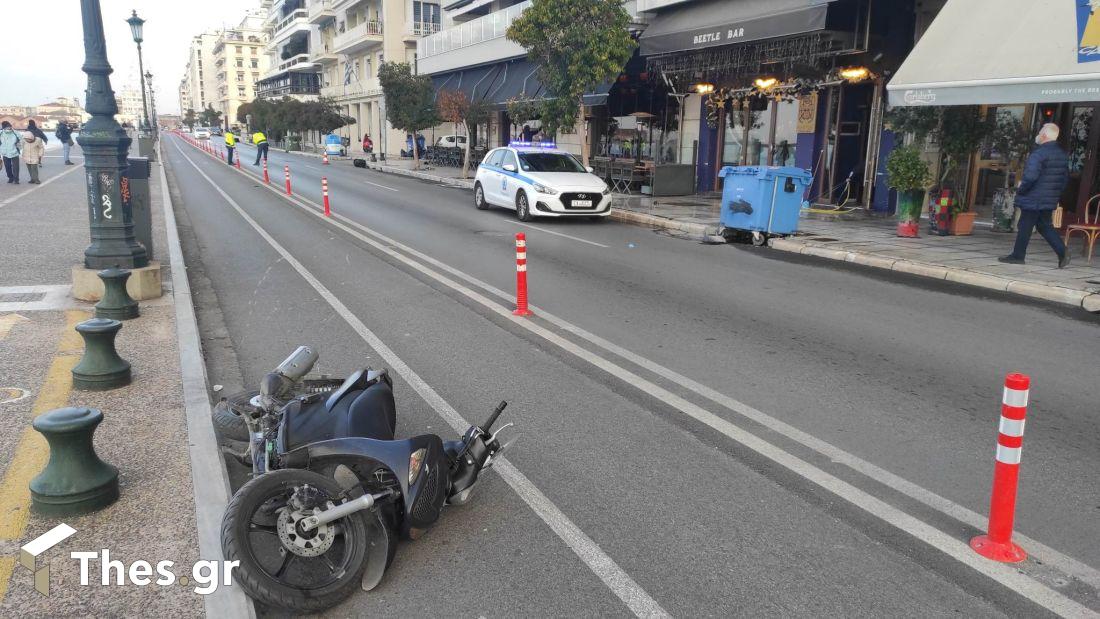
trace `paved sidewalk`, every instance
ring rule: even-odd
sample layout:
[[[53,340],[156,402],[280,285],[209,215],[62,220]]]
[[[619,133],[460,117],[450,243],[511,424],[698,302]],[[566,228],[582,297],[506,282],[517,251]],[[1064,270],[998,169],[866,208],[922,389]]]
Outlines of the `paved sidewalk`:
[[[188,585],[101,586],[103,564],[98,560],[90,561],[90,585],[80,585],[80,562],[69,557],[69,552],[109,550],[111,559],[124,563],[172,561],[174,576],[192,578],[192,566],[209,553],[200,554],[190,446],[196,439],[188,434],[168,253],[159,165],[154,163],[151,192],[156,258],[164,264],[165,296],[141,303],[142,317],[125,322],[116,342],[120,355],[133,365],[133,384],[106,392],[72,391],[70,371],[83,353],[83,342],[72,326],[92,316],[93,306],[68,296],[72,265],[81,262],[89,239],[84,166],[64,166],[52,159],[43,169],[42,186],[0,184],[0,416],[0,462],[4,462],[0,493],[0,616],[130,616],[201,616],[211,602]],[[49,455],[44,439],[30,427],[33,417],[63,405],[100,408],[105,416],[94,437],[99,457],[120,469],[121,498],[109,508],[83,517],[49,518],[30,513],[28,483],[43,468]],[[39,559],[39,566],[50,565],[50,596],[35,592],[32,572],[17,563],[19,547],[64,521],[78,532]]]
[[[922,228],[922,238],[904,239],[896,236],[893,218],[869,218],[856,211],[841,219],[812,215],[801,220],[799,234],[785,239],[772,239],[768,245],[774,249],[960,283],[1080,307],[1092,312],[1100,312],[1100,258],[1088,265],[1077,240],[1071,245],[1073,261],[1068,269],[1058,269],[1056,257],[1039,235],[1033,236],[1026,265],[1004,265],[995,259],[1010,252],[1015,235],[991,232],[987,226],[977,225],[971,237],[931,236]],[[636,224],[712,238],[719,230],[720,198],[716,195],[654,198],[649,196],[615,194],[611,218]],[[422,166],[421,171],[412,170],[412,160],[401,159],[367,164],[376,170],[438,182],[464,188],[472,188],[472,180],[459,178],[461,172],[459,168]]]

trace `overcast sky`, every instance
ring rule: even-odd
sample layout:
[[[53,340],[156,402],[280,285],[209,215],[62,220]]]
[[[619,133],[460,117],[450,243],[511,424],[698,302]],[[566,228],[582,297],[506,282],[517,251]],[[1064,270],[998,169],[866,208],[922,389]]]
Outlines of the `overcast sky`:
[[[188,0],[181,2],[162,0],[101,0],[108,59],[114,71],[111,76],[112,87],[117,91],[124,86],[138,84],[137,52],[126,20],[134,8],[145,21],[143,51],[145,69],[153,74],[157,109],[158,113],[179,113],[178,88],[187,60],[187,49],[191,37],[206,30],[238,26],[246,9],[260,6],[259,0]],[[80,7],[78,0],[38,0],[34,2],[0,1],[6,10],[0,23],[4,23],[2,48],[6,52],[0,64],[0,105],[38,105],[62,96],[77,96],[83,105],[85,99],[86,75],[80,70],[84,57]]]

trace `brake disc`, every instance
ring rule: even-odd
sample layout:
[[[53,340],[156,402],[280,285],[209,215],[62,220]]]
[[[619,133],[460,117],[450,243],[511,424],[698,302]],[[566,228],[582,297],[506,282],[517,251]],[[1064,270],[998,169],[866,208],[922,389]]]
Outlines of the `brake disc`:
[[[331,523],[321,525],[309,531],[304,531],[298,526],[300,521],[313,514],[313,510],[292,510],[288,508],[281,511],[276,526],[279,538],[286,549],[299,556],[306,557],[316,557],[328,551],[333,544],[335,536],[335,530]]]

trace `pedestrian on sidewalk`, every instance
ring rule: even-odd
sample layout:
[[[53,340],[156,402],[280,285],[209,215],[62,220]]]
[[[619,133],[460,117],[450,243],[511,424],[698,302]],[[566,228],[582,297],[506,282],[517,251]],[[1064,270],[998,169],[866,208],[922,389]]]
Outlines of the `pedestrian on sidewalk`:
[[[268,143],[265,136],[262,132],[258,131],[252,135],[252,140],[257,149],[256,158],[253,165],[258,166],[262,155],[263,160],[267,162],[268,156]]]
[[[55,136],[62,145],[63,151],[64,165],[74,165],[70,158],[71,147],[73,146],[72,131],[67,122],[59,121],[55,132]]]
[[[3,164],[8,180],[8,184],[19,184],[19,159],[22,148],[22,140],[19,134],[14,131],[10,122],[4,120],[0,125],[0,156],[3,160]]]
[[[225,132],[224,138],[227,154],[227,162],[229,166],[233,166],[233,159],[236,142],[236,138],[231,129]]]
[[[45,152],[45,143],[33,133],[28,131],[23,134],[25,144],[22,150],[22,156],[23,160],[27,166],[30,178],[29,184],[41,184],[39,177],[39,167]]]
[[[48,139],[44,132],[37,126],[36,121],[32,119],[28,119],[27,127],[27,131],[31,132],[36,138],[40,139],[43,145],[48,144]]]
[[[1068,181],[1068,155],[1058,144],[1059,128],[1055,123],[1045,123],[1034,140],[1040,145],[1029,155],[1015,199],[1015,206],[1021,210],[1013,252],[1007,256],[999,258],[1000,263],[1023,264],[1032,232],[1036,227],[1058,256],[1058,268],[1064,268],[1070,263],[1070,255],[1053,226],[1052,216],[1062,192]]]

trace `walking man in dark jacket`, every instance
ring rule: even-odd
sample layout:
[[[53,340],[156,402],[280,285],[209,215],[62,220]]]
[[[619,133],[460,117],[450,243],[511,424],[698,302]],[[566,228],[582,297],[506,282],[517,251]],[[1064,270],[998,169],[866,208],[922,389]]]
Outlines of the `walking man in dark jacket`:
[[[1062,240],[1054,229],[1052,222],[1053,211],[1057,206],[1059,198],[1068,181],[1068,156],[1057,143],[1060,128],[1051,122],[1043,125],[1035,141],[1040,145],[1029,155],[1014,203],[1021,211],[1014,249],[1010,255],[999,258],[1000,262],[1023,265],[1032,230],[1036,227],[1058,256],[1058,267],[1063,268],[1069,264],[1069,254]]]

